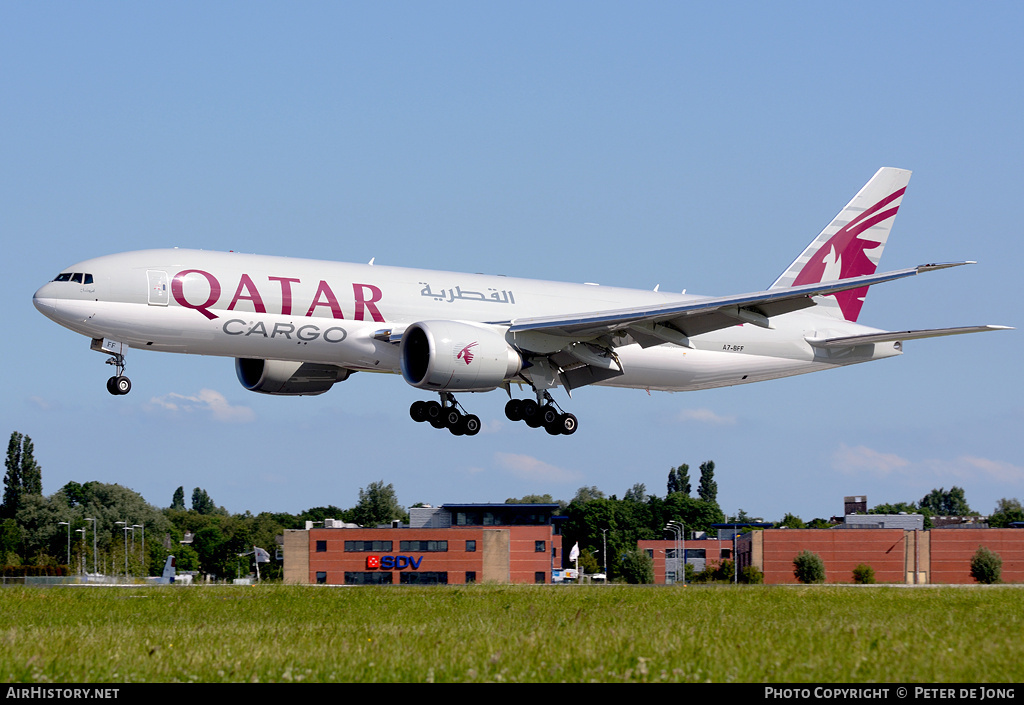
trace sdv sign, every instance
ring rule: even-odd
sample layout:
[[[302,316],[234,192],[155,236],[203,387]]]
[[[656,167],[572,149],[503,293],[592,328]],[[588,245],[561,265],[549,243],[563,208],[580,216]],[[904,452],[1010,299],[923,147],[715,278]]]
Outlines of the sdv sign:
[[[394,570],[402,570],[408,568],[415,570],[419,567],[423,557],[407,556],[401,555],[393,556],[389,555],[381,556],[372,555],[367,557],[366,566],[369,569]]]

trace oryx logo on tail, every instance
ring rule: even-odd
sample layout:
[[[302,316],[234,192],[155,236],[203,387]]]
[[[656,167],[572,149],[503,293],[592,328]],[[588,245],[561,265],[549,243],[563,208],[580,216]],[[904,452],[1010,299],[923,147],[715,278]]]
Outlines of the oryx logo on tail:
[[[773,285],[772,289],[833,281],[875,274],[910,177],[910,171],[883,167],[875,175],[790,266]],[[818,298],[822,311],[852,322],[857,320],[867,292],[867,287],[837,293]]]

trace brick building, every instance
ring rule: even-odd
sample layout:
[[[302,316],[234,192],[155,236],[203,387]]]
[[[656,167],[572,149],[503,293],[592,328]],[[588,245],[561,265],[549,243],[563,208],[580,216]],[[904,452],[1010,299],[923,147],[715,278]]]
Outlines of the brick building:
[[[557,504],[446,504],[439,508],[416,508],[410,511],[410,525],[372,528],[330,525],[320,528],[286,531],[284,539],[284,582],[294,584],[459,584],[480,582],[499,583],[551,583],[553,569],[562,568],[562,549]]]
[[[975,582],[970,571],[971,558],[981,545],[999,554],[1002,561],[1002,580],[1009,583],[1024,582],[1024,531],[1016,529],[936,529],[927,531],[892,528],[835,528],[831,529],[770,529],[743,534],[738,538],[736,551],[739,570],[751,564],[761,569],[766,584],[794,583],[793,560],[804,549],[818,554],[826,566],[826,583],[853,583],[852,571],[859,563],[871,566],[878,583],[933,584],[967,584]]]

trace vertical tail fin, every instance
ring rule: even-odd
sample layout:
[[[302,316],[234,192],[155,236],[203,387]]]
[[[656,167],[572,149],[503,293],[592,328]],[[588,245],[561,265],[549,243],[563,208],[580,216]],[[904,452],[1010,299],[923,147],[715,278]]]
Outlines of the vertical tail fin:
[[[836,280],[875,273],[911,174],[908,170],[885,167],[880,169],[871,179],[773,284],[772,289]],[[849,321],[857,321],[867,291],[865,287],[816,299],[822,310]]]
[[[176,574],[176,560],[174,555],[169,555],[166,560],[162,575],[162,578],[166,579],[173,584]]]

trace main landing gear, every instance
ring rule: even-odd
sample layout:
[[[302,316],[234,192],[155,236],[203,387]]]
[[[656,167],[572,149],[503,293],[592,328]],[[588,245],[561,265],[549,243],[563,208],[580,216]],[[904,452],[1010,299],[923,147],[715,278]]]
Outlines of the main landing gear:
[[[514,421],[523,421],[532,428],[538,428],[543,427],[550,435],[572,435],[577,429],[578,425],[576,417],[572,414],[563,412],[557,406],[548,392],[538,392],[538,400],[524,399],[525,400],[512,399],[505,405],[505,414],[508,419]]]
[[[451,433],[458,436],[464,435],[469,436],[475,435],[480,431],[481,423],[479,417],[459,410],[459,405],[452,394],[444,392],[440,394],[440,402],[434,401],[415,401],[410,408],[410,415],[416,422],[428,422],[435,428],[439,429],[448,428]]]

